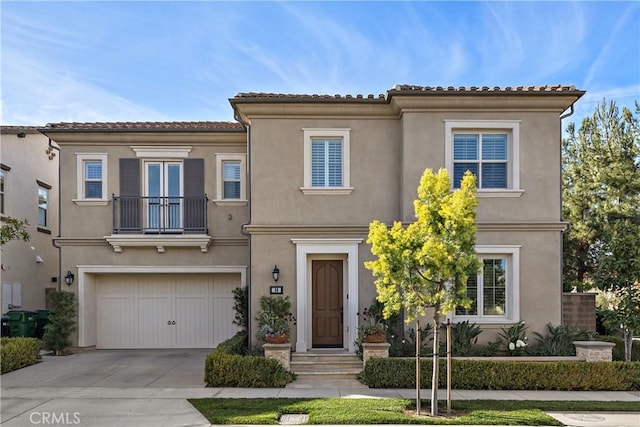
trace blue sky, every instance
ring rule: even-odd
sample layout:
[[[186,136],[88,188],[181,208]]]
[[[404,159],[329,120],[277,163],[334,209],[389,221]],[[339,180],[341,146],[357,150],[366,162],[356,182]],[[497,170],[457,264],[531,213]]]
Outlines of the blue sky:
[[[1,1],[1,75],[2,125],[38,125],[61,121],[117,121],[234,120],[228,99],[239,92],[380,94],[397,84],[456,86],[507,86],[557,84],[573,84],[588,92],[576,105],[576,114],[569,120],[578,122],[604,98],[630,108],[640,97],[640,2],[343,2],[233,1],[167,2],[163,1],[43,2]]]

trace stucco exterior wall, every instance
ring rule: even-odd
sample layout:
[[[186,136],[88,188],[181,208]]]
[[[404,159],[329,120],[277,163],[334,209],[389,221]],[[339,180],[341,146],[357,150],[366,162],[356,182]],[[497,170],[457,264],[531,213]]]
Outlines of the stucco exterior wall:
[[[58,250],[52,246],[52,237],[57,236],[58,224],[58,155],[51,158],[45,153],[48,148],[48,138],[33,129],[12,127],[2,130],[0,152],[2,164],[11,169],[5,172],[5,215],[20,219],[27,219],[29,223],[28,230],[31,239],[27,242],[11,241],[2,247],[1,258],[1,283],[21,283],[22,305],[15,309],[28,310],[44,309],[46,305],[46,288],[56,288],[58,277]],[[38,227],[38,191],[39,185],[36,179],[52,187],[48,191],[47,223],[46,227]],[[18,133],[24,132],[24,137],[18,137]]]

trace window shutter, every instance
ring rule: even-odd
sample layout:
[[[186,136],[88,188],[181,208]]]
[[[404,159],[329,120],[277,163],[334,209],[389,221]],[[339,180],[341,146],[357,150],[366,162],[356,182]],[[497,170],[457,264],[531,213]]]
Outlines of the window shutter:
[[[201,231],[206,230],[206,201],[204,197],[204,159],[184,159],[184,192],[184,231]]]
[[[140,170],[140,160],[136,158],[120,158],[120,173],[119,177],[120,185],[120,229],[123,231],[141,231],[141,227]]]

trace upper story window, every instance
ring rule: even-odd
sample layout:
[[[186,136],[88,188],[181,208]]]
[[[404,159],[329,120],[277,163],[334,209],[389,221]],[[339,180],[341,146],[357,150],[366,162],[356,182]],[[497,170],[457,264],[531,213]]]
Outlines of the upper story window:
[[[86,160],[84,163],[84,199],[103,199],[102,184],[102,162],[98,160]]]
[[[451,175],[454,188],[459,188],[461,179],[467,170],[471,171],[476,177],[477,184],[479,189],[477,193],[478,197],[519,197],[524,191],[520,189],[519,174],[519,121],[468,121],[460,120],[454,121],[446,120],[445,125],[445,164]]]
[[[467,295],[472,301],[471,307],[467,308],[458,307],[455,312],[455,320],[481,321],[485,323],[506,323],[519,321],[519,246],[478,246],[476,249],[482,265],[477,274],[469,277],[467,284]]]
[[[246,155],[242,153],[233,153],[229,154],[216,154],[216,166],[217,170],[216,189],[216,196],[215,203],[220,206],[243,205],[247,204],[245,183],[246,177]]]
[[[507,171],[508,167],[508,157],[507,134],[497,134],[477,133],[473,134],[455,133],[453,137],[453,188],[459,188],[461,180],[468,169],[477,177],[476,185],[482,189],[508,189],[508,183]]]
[[[301,189],[304,194],[350,194],[353,190],[350,186],[350,129],[303,129],[304,135],[304,185]]]
[[[241,180],[240,171],[241,169],[239,161],[223,161],[223,199],[240,199],[241,194]]]
[[[77,167],[77,198],[73,200],[76,204],[95,205],[105,205],[108,203],[107,186],[107,153],[76,153]]]
[[[48,227],[48,204],[49,190],[41,186],[38,189],[38,226],[44,227]]]
[[[0,170],[0,214],[5,214],[5,184],[6,174],[4,170]]]

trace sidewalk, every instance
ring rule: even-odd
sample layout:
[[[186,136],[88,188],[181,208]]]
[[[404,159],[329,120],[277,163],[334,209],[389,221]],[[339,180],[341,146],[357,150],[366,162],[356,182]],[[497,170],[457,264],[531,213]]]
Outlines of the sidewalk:
[[[287,389],[220,388],[86,387],[23,387],[15,386],[2,387],[1,404],[1,420],[3,426],[24,426],[47,423],[43,417],[57,417],[57,424],[72,424],[87,426],[209,426],[207,420],[187,402],[187,398],[233,398],[320,397],[371,398],[388,397],[415,398],[415,389]],[[581,392],[537,391],[489,391],[455,390],[451,394],[454,400],[488,399],[493,400],[572,400],[595,401],[638,401],[638,413],[550,413],[566,425],[583,426],[623,426],[640,427],[640,392]],[[426,389],[421,392],[423,398],[428,399],[431,391]],[[440,390],[439,399],[446,399],[446,390]]]

